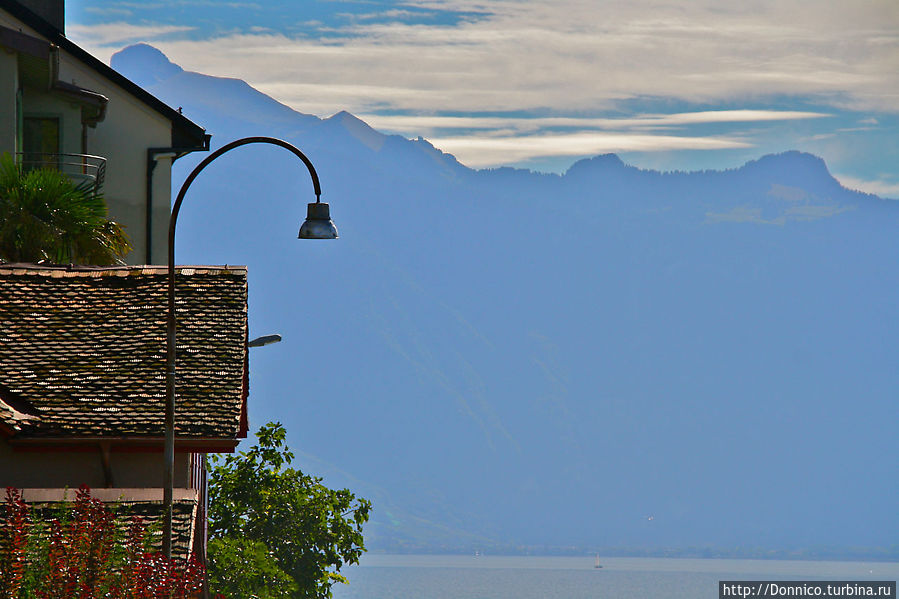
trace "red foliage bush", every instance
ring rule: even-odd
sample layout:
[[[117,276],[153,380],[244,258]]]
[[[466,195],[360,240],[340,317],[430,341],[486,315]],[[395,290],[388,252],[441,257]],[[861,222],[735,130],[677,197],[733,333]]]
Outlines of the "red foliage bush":
[[[51,518],[46,523],[46,539],[39,538],[43,534],[33,523],[33,514],[16,489],[7,488],[4,510],[0,520],[0,599],[20,599],[34,597],[41,599],[183,599],[200,596],[206,572],[193,556],[185,561],[167,559],[163,554],[146,551],[146,525],[139,518],[132,521],[125,534],[113,511],[101,501],[91,497],[89,488],[82,486],[78,491],[73,505],[64,511],[64,518]]]
[[[0,522],[0,589],[3,593],[3,597],[17,597],[23,584],[25,570],[27,566],[26,551],[28,532],[30,528],[29,508],[22,500],[17,490],[7,487],[3,518]]]

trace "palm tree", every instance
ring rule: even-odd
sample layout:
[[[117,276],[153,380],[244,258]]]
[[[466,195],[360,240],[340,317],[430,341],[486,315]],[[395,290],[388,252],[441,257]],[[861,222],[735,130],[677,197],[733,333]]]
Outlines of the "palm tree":
[[[71,263],[101,265],[123,263],[123,258],[132,248],[122,226],[108,219],[106,204],[101,194],[88,184],[76,184],[63,174],[53,169],[40,169],[25,171],[5,153],[0,160],[0,260],[11,262],[47,262],[57,264]]]

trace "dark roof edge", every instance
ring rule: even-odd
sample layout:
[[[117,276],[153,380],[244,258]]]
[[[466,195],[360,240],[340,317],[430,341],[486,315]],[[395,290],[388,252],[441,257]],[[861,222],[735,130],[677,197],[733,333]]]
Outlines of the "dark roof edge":
[[[44,36],[50,41],[134,96],[172,122],[172,145],[184,148],[192,148],[196,150],[209,150],[209,138],[204,129],[139,86],[96,58],[67,38],[51,24],[15,0],[0,0],[0,7]]]
[[[115,452],[132,450],[158,453],[162,451],[165,440],[164,436],[154,435],[145,436],[112,434],[105,436],[71,436],[67,433],[49,436],[36,436],[27,432],[16,431],[15,435],[5,440],[16,451],[42,452],[52,448],[73,448],[79,446],[91,451],[99,451],[98,446],[103,443],[111,444],[110,449]],[[181,434],[175,436],[175,451],[182,453],[192,452],[203,453],[229,452],[239,444],[241,439],[235,436],[221,437],[194,437]]]
[[[0,383],[0,406],[4,405],[25,415],[37,417],[40,415],[38,410],[29,402],[16,393],[12,391],[4,385]]]

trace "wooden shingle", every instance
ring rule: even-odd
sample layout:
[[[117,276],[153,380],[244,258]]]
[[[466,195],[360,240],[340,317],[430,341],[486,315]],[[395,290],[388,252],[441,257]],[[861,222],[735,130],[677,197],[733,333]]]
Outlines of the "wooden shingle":
[[[162,437],[165,395],[166,333],[166,268],[151,266],[90,268],[0,264],[0,421],[15,438],[90,437]],[[233,439],[241,435],[247,389],[247,273],[245,267],[179,266],[176,273],[177,353],[176,435],[180,438],[207,439]]]

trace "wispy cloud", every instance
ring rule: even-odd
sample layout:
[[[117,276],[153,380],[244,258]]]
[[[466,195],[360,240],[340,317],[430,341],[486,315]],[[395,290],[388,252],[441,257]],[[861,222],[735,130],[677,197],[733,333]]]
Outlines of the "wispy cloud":
[[[93,6],[84,8],[85,12],[104,17],[114,16],[117,18],[127,17],[133,15],[133,11],[129,8],[118,6],[96,7]]]
[[[120,21],[90,26],[74,24],[67,25],[67,35],[73,39],[81,41],[83,45],[91,50],[94,55],[102,59],[108,59],[109,55],[123,45],[139,41],[154,41],[176,34],[180,34],[192,31],[195,27],[158,24],[141,25]]]
[[[477,115],[465,116],[398,115],[364,114],[358,116],[374,127],[387,131],[408,134],[428,134],[432,131],[462,129],[532,131],[550,128],[585,130],[591,129],[612,130],[632,129],[649,130],[667,129],[676,126],[716,123],[739,123],[795,120],[830,117],[828,113],[800,111],[749,110],[722,110],[667,114],[652,114],[626,118],[535,117],[481,116]]]
[[[713,137],[688,137],[607,132],[583,132],[567,134],[546,134],[530,136],[488,137],[450,137],[429,139],[435,146],[454,155],[464,164],[479,168],[519,162],[547,156],[579,156],[615,152],[635,151],[642,152],[681,150],[716,150],[748,147],[752,144],[736,139]]]
[[[877,195],[883,198],[899,199],[899,182],[892,178],[885,177],[873,180],[866,180],[848,175],[834,174],[835,177],[844,187],[860,191]]]
[[[406,23],[400,14],[384,22],[352,21],[333,36],[325,30],[318,39],[294,38],[283,35],[231,35],[200,40],[165,41],[160,48],[188,69],[243,78],[261,89],[301,80],[306,86],[284,100],[302,111],[311,101],[346,107],[356,113],[388,108],[417,111],[503,111],[553,108],[559,111],[600,110],[626,98],[668,97],[697,102],[778,95],[815,94],[824,98],[894,109],[899,97],[899,78],[895,77],[899,47],[899,3],[889,0],[828,4],[828,11],[812,0],[785,2],[762,0],[744,5],[707,0],[666,4],[648,0],[618,3],[582,0],[560,0],[554,3],[502,0],[468,1],[406,0],[411,9],[473,11],[482,16],[449,24]],[[78,38],[89,45],[105,44],[114,39],[111,31],[83,29]],[[353,85],[383,92],[346,98],[342,90]]]
[[[397,9],[386,10],[386,11],[366,13],[340,13],[348,19],[360,21],[385,20],[395,19],[396,20],[403,20],[415,18],[420,19],[424,17],[434,17],[433,13],[429,14],[425,14],[413,11]]]
[[[686,2],[587,0],[405,0],[400,4],[365,3],[351,20],[316,14],[316,22],[305,21],[300,35],[287,25],[248,23],[239,27],[177,26],[147,23],[134,2],[117,4],[135,9],[134,23],[114,22],[93,26],[69,26],[70,37],[101,58],[108,59],[114,46],[148,40],[187,70],[239,78],[301,112],[328,116],[342,109],[360,115],[377,128],[409,136],[424,135],[471,166],[507,163],[548,155],[584,155],[604,151],[653,151],[685,149],[735,149],[755,146],[764,123],[795,121],[796,141],[809,141],[808,150],[833,141],[847,123],[809,130],[797,124],[830,116],[831,109],[862,111],[874,126],[899,107],[899,1],[883,0],[829,3],[823,11],[819,0],[756,0],[746,3],[694,0]],[[794,110],[710,110],[683,112],[684,108],[717,105],[731,107],[804,107]],[[646,112],[671,107],[672,114],[631,114],[633,105]],[[753,123],[749,132],[727,124]],[[182,0],[194,4],[210,0]]]
[[[510,163],[518,163],[551,156],[579,156],[610,152],[656,152],[678,150],[720,150],[752,147],[752,142],[733,136],[702,136],[686,134],[672,134],[672,130],[698,124],[721,123],[747,123],[821,118],[831,116],[825,113],[801,111],[745,110],[723,110],[685,113],[640,115],[627,118],[526,117],[486,116],[362,115],[363,120],[383,131],[412,135],[426,135],[434,145],[453,154],[465,164],[475,167],[490,167]]]

